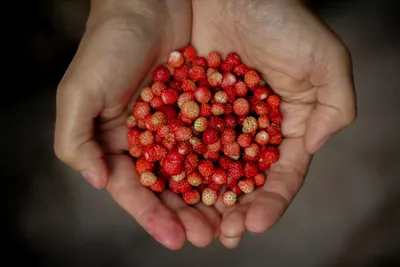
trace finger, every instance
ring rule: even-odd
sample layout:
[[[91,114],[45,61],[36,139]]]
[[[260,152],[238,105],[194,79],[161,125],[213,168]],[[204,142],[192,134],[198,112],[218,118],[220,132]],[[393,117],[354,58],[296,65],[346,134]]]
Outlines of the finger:
[[[141,185],[137,176],[132,159],[127,156],[119,155],[108,156],[108,163],[110,167],[110,180],[107,188],[111,195],[120,206],[125,210],[154,238],[163,245],[170,249],[175,250],[182,248],[186,240],[185,232],[183,227],[179,220],[170,209],[167,208],[154,193]]]
[[[186,236],[188,241],[194,245],[198,247],[204,247],[208,245],[212,242],[213,238],[213,231],[212,227],[205,217],[197,210],[187,204],[177,195],[169,191],[164,191],[160,196],[165,205],[169,207],[176,215],[182,223],[186,232]]]
[[[297,138],[289,139],[283,141],[280,147],[280,158],[277,163],[272,165],[271,169],[268,174],[266,182],[262,189],[257,192],[257,196],[252,202],[246,216],[245,223],[247,230],[254,233],[261,233],[274,226],[282,216],[290,203],[300,189],[309,166],[311,158],[310,154],[305,149],[303,138]]]
[[[314,84],[317,88],[317,98],[318,102],[307,123],[307,129],[305,137],[306,148],[309,153],[313,153],[319,149],[330,137],[352,123],[356,117],[356,102],[353,79],[352,78],[352,70],[350,58],[347,51],[344,47],[340,47],[336,53],[329,59],[330,63],[329,67],[331,71],[328,78],[322,81],[322,84]],[[316,70],[317,75],[318,75],[318,70]]]
[[[239,243],[241,239],[243,234],[246,230],[245,221],[247,211],[250,205],[248,204],[241,204],[227,209],[225,214],[224,214],[221,226],[220,242],[227,248],[235,248]]]
[[[200,203],[195,205],[195,208],[206,218],[213,228],[214,234],[214,238],[218,237],[220,233],[221,219],[221,215],[215,208],[207,206],[202,203]]]
[[[55,152],[60,159],[81,173],[97,188],[102,188],[106,186],[108,179],[108,171],[104,159],[104,152],[94,138],[94,119],[101,116],[102,124],[112,124],[117,117],[121,117],[132,93],[151,66],[153,53],[151,52],[154,47],[150,42],[149,38],[144,38],[143,34],[137,29],[120,19],[104,23],[96,29],[88,29],[73,60],[63,78],[59,86],[57,94],[57,111],[55,133]]]

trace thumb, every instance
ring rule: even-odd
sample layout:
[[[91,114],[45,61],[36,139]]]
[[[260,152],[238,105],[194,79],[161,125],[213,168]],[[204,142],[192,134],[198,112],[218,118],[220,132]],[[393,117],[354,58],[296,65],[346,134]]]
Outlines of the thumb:
[[[101,121],[111,121],[123,113],[134,90],[146,74],[147,69],[150,68],[151,62],[147,57],[153,47],[149,43],[147,39],[118,22],[113,21],[112,23],[106,23],[99,27],[86,33],[73,60],[59,86],[57,94],[57,112],[55,130],[55,140],[54,147],[56,155],[64,162],[79,172],[95,187],[99,189],[104,188],[108,182],[108,171],[103,151],[94,137],[96,131],[95,118],[100,116]]]
[[[317,88],[317,99],[318,101],[307,122],[307,128],[305,136],[305,144],[309,153],[313,154],[325,144],[325,142],[342,129],[351,124],[356,119],[356,101],[351,71],[350,58],[346,52],[345,56],[342,54],[336,56],[332,63],[333,69],[330,81]]]

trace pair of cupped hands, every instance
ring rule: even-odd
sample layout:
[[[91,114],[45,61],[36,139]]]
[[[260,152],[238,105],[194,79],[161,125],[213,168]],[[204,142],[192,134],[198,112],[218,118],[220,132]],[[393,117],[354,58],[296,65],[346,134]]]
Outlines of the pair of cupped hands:
[[[356,116],[356,105],[349,52],[338,37],[313,14],[302,0],[118,0],[113,1],[93,0],[85,32],[76,54],[59,86],[57,96],[57,114],[55,136],[55,153],[62,161],[81,173],[97,189],[106,188],[118,204],[125,210],[150,234],[160,243],[172,250],[180,249],[187,241],[198,247],[207,246],[217,237],[225,247],[235,248],[246,231],[256,234],[262,233],[274,226],[280,219],[302,185],[313,155],[330,138],[339,131],[353,122]],[[193,44],[199,55],[206,56],[211,50],[223,53],[237,52],[245,64],[260,71],[268,83],[282,98],[281,110],[284,116],[282,131],[285,138],[280,147],[281,156],[278,162],[272,166],[265,185],[251,194],[245,196],[239,205],[227,208],[222,206],[208,207],[201,203],[191,207],[172,192],[166,191],[159,198],[140,184],[133,161],[126,153],[127,148],[125,119],[141,89],[150,82],[151,72],[158,64],[166,61],[166,56],[170,51],[184,47],[188,43]]]

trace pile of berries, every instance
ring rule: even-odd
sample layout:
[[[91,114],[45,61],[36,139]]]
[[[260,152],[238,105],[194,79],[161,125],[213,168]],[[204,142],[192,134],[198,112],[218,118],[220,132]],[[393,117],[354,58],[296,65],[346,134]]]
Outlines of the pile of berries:
[[[188,45],[180,51],[173,51],[168,55],[166,64],[158,66],[152,74],[152,85],[143,89],[128,118],[126,124],[130,129],[127,135],[130,155],[136,159],[136,168],[141,184],[158,193],[168,188],[173,192],[181,195],[185,202],[191,205],[201,202],[209,206],[214,205],[223,189],[222,202],[228,206],[234,205],[240,195],[250,193],[257,187],[263,186],[267,178],[265,173],[280,156],[277,146],[282,142],[281,125],[283,118],[279,108],[281,101],[279,96],[275,94],[261,78],[257,71],[246,66],[237,53],[228,53],[224,60],[218,52],[210,52],[207,57],[198,56],[194,46]]]

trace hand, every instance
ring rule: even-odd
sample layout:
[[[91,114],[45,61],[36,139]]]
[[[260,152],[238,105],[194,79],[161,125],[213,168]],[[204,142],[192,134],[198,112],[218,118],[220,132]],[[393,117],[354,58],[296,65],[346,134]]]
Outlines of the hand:
[[[244,197],[242,204],[226,209],[221,208],[222,216],[220,240],[226,247],[235,247],[239,242],[244,232],[261,233],[274,226],[280,218],[301,187],[313,154],[333,135],[354,121],[356,114],[356,108],[350,57],[348,51],[338,38],[320,21],[314,16],[300,0],[241,0],[237,1],[219,0],[212,1],[202,0],[193,0],[193,25],[192,42],[200,54],[205,54],[210,51],[237,52],[248,66],[258,69],[269,84],[283,99],[281,109],[285,118],[281,129],[285,138],[280,148],[281,159],[271,167],[265,186],[252,194]]]
[[[57,97],[57,113],[55,137],[55,150],[58,157],[83,175],[94,186],[100,189],[106,187],[114,199],[148,231],[160,243],[171,249],[178,249],[183,246],[186,240],[198,246],[208,245],[218,233],[220,222],[220,214],[214,209],[199,205],[195,208],[189,208],[177,195],[167,192],[162,195],[163,202],[149,190],[140,185],[133,161],[126,153],[127,147],[126,134],[128,129],[125,125],[125,121],[136,97],[145,84],[149,82],[149,74],[155,66],[164,61],[169,51],[185,45],[190,42],[191,10],[190,2],[177,0],[161,1],[149,0],[145,1],[131,0],[127,1],[92,1],[91,12],[89,17],[85,34],[74,58],[59,86]]]

